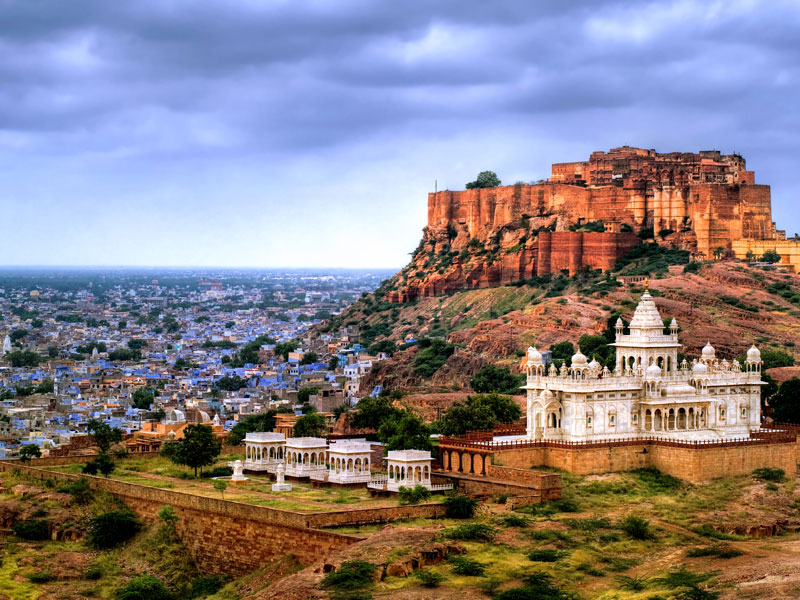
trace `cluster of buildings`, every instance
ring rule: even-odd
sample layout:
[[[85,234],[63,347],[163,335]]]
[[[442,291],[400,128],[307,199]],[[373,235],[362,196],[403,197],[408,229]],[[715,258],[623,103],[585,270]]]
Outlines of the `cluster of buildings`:
[[[244,471],[254,473],[267,473],[277,475],[279,471],[286,477],[341,486],[365,486],[378,492],[397,492],[400,487],[413,487],[419,485],[433,491],[452,489],[452,483],[433,484],[431,480],[433,458],[430,452],[414,449],[389,451],[384,460],[382,445],[362,439],[329,441],[324,438],[308,437],[288,438],[281,432],[248,433],[245,439],[245,454]],[[388,473],[383,476],[372,476],[372,468]]]
[[[88,419],[99,419],[126,432],[154,438],[178,434],[189,423],[219,423],[221,433],[231,429],[241,418],[273,409],[281,411],[281,424],[288,433],[299,412],[298,391],[310,390],[309,403],[333,425],[333,409],[357,402],[361,380],[383,355],[370,355],[358,341],[357,326],[330,333],[315,333],[313,326],[377,284],[378,276],[287,274],[239,273],[199,279],[197,275],[148,277],[119,275],[74,288],[73,282],[10,284],[0,281],[0,371],[0,455],[13,456],[21,444],[38,444],[45,453],[63,446],[84,433]],[[151,406],[142,403],[140,389],[146,389],[154,397]]]

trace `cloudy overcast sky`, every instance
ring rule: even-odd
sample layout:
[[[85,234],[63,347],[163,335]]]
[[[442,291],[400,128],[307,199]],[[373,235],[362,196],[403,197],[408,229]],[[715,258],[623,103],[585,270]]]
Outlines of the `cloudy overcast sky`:
[[[790,233],[800,231],[798,151],[800,136],[800,3],[796,1],[608,1],[265,0],[0,0],[0,265],[173,265],[396,267],[405,264],[425,225],[427,194],[434,187],[460,189],[481,170],[494,169],[505,183],[547,177],[551,163],[585,159],[591,151],[629,144],[666,152],[713,149],[744,154],[759,183],[771,184],[774,220]]]

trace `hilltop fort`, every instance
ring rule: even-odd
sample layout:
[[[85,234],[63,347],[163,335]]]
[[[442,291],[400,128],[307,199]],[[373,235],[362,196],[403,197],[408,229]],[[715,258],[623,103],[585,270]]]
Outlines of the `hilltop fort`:
[[[470,288],[490,287],[565,270],[572,274],[584,267],[607,270],[649,234],[660,244],[690,251],[696,259],[707,259],[718,253],[747,252],[750,247],[779,244],[786,236],[772,222],[770,186],[755,183],[754,173],[746,169],[745,159],[738,154],[724,155],[715,150],[696,153],[664,153],[625,146],[591,154],[588,161],[553,164],[550,179],[538,183],[431,193],[428,198],[428,223],[410,265],[402,273],[396,289],[387,296],[390,301],[399,302]]]

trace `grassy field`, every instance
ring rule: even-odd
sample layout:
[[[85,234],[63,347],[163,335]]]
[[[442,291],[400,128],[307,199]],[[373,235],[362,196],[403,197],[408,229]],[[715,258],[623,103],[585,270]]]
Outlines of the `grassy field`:
[[[272,482],[266,475],[248,475],[248,481],[242,484],[229,485],[224,494],[225,499],[251,504],[301,512],[326,512],[356,508],[371,508],[397,506],[397,498],[372,498],[365,487],[353,488],[314,488],[308,483],[292,482],[293,488],[290,492],[273,492],[271,488]],[[162,457],[149,458],[130,458],[117,461],[116,470],[110,475],[111,479],[153,487],[177,490],[210,497],[221,497],[221,493],[213,488],[213,480],[200,477],[195,478],[191,469],[177,465]],[[227,454],[221,456],[206,472],[219,467],[226,467],[229,462],[243,458],[237,454]],[[82,473],[83,463],[48,467],[63,472],[77,474]],[[438,496],[430,500],[435,502]]]

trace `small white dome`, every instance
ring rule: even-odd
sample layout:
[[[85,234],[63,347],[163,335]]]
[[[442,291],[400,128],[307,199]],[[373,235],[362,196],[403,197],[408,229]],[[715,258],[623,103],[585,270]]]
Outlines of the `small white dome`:
[[[759,350],[753,345],[747,352],[746,358],[747,362],[761,362],[761,354]]]
[[[699,362],[695,364],[694,365],[692,369],[693,373],[698,374],[703,374],[708,372],[708,368],[707,367],[704,363],[700,362]]]
[[[599,370],[603,367],[602,366],[596,359],[593,359],[589,364],[589,368],[593,369],[594,370]]]
[[[554,396],[552,392],[548,389],[546,389],[541,392],[540,397],[541,400],[546,402],[552,400]]]
[[[678,325],[676,319],[673,317],[670,324],[670,328],[673,329],[677,329],[678,327]]]
[[[651,364],[646,370],[646,377],[660,377],[662,373],[662,369],[655,364]]]
[[[571,367],[584,367],[588,365],[587,357],[579,351],[571,357]]]
[[[702,350],[702,358],[704,359],[711,360],[715,359],[715,350],[713,346],[712,347],[709,341],[706,345]]]
[[[623,328],[624,326],[621,317],[618,317],[617,322],[616,320],[615,327],[618,328]]]
[[[535,346],[530,346],[527,351],[528,361],[536,363],[540,363],[542,361],[542,357],[541,353],[537,350]]]

